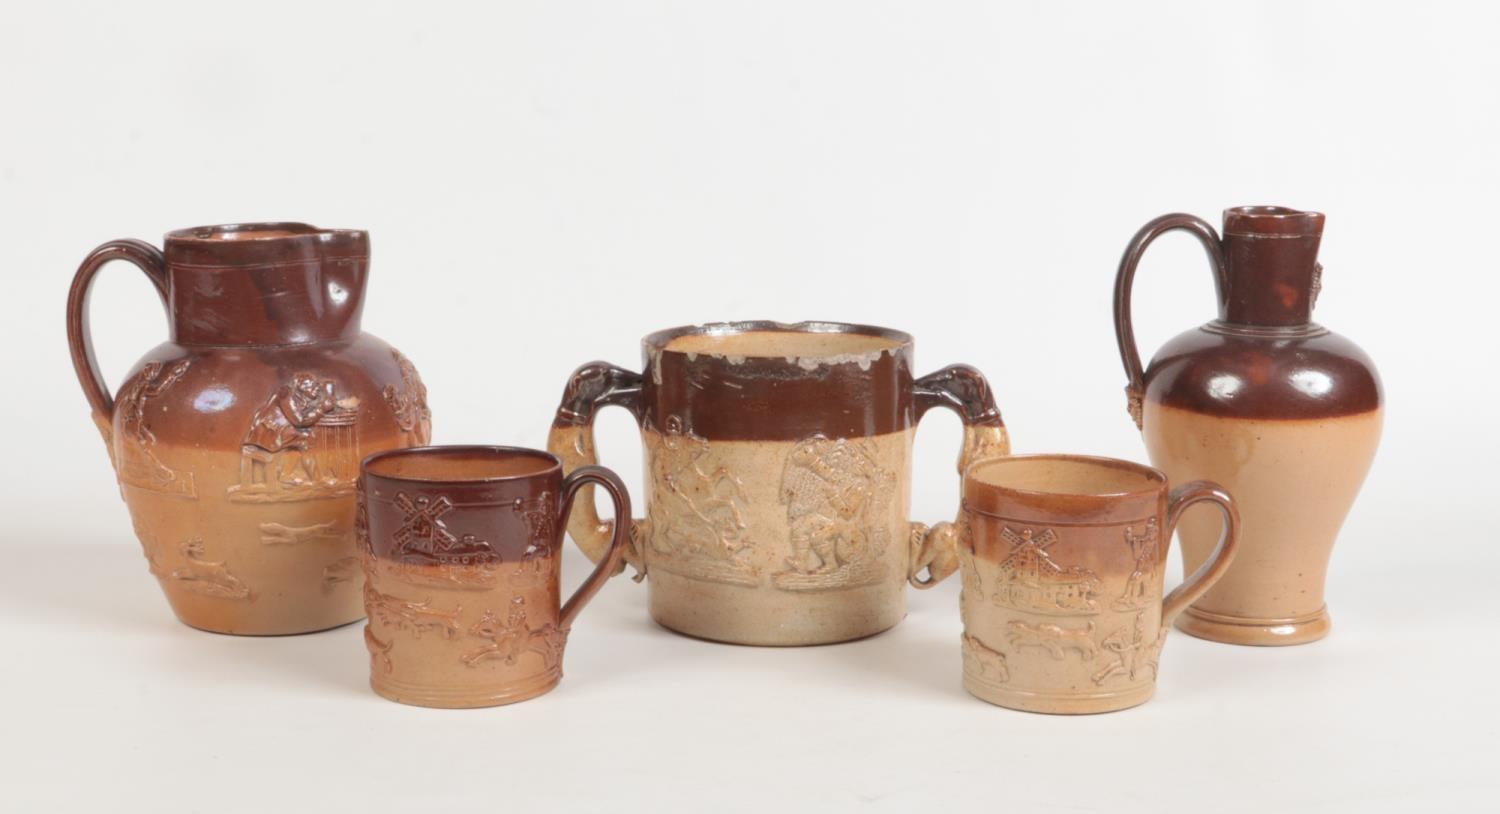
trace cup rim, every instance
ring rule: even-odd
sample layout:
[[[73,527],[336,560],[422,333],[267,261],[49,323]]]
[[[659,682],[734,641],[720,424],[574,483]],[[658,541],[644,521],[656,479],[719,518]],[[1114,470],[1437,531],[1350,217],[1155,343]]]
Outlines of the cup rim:
[[[687,336],[721,336],[760,332],[810,334],[851,334],[885,339],[895,343],[890,352],[899,352],[910,348],[914,343],[913,336],[903,331],[866,324],[813,320],[790,323],[768,320],[742,320],[740,321],[714,322],[677,326],[652,332],[642,339],[642,345],[652,353],[685,354],[689,351],[671,350],[667,347],[672,341]]]
[[[965,472],[963,478],[966,485],[1032,498],[1075,499],[1116,499],[1153,496],[1169,487],[1170,482],[1165,473],[1155,467],[1124,459],[1102,456],[1066,453],[1035,453],[992,458],[973,463]],[[1148,478],[1152,485],[1146,488],[1117,491],[1065,491],[1024,489],[981,480],[976,474],[987,467],[1038,461],[1060,461],[1130,471]]]
[[[547,451],[527,447],[502,445],[464,444],[451,445],[441,444],[391,449],[373,453],[362,460],[360,467],[361,476],[374,477],[395,482],[466,485],[471,484],[490,484],[523,481],[547,476],[562,469],[563,463],[559,457]],[[387,474],[372,470],[372,466],[377,466],[383,462],[404,457],[414,457],[454,453],[481,454],[499,457],[530,457],[545,462],[546,466],[535,471],[514,474],[464,478],[460,477],[434,478]]]

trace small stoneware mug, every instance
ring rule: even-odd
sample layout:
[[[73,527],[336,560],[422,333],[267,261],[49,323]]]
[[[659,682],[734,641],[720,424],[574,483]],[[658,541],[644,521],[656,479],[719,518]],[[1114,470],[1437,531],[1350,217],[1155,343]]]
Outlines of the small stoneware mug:
[[[1068,455],[1028,455],[985,461],[970,468],[964,476],[964,528],[960,545],[963,673],[964,687],[978,698],[1005,707],[1035,712],[1073,714],[1113,711],[1141,704],[1154,694],[1159,654],[1173,618],[1212,586],[1228,568],[1238,543],[1239,517],[1232,497],[1216,484],[1200,480],[1169,489],[1167,477],[1156,469],[1122,460]],[[1184,509],[1202,501],[1218,504],[1225,527],[1213,554],[1186,581],[1163,598],[1166,549]]]
[[[359,514],[356,527],[364,568],[365,639],[370,655],[372,689],[390,700],[423,706],[461,708],[507,704],[539,696],[558,685],[566,637],[577,614],[620,566],[628,540],[628,524],[621,524],[600,564],[565,604],[560,603],[561,532],[574,498],[585,483],[601,485],[612,499],[617,518],[631,517],[627,491],[615,474],[601,467],[581,468],[564,477],[561,460],[548,453],[529,449],[482,446],[437,446],[378,453],[364,460],[359,485]]]

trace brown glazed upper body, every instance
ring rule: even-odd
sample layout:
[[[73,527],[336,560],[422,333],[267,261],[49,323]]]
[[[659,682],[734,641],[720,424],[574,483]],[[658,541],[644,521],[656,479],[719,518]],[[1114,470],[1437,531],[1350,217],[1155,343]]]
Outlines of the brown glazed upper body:
[[[707,439],[793,441],[820,434],[829,438],[861,437],[901,431],[916,425],[911,336],[902,332],[868,326],[847,326],[834,323],[803,323],[792,329],[779,324],[751,322],[675,328],[654,333],[643,339],[641,421],[648,426],[663,428],[671,415]],[[778,334],[799,336],[791,357],[763,355]]]
[[[274,634],[312,631],[354,621],[362,616],[353,532],[354,492],[360,459],[371,452],[427,442],[431,430],[425,388],[412,364],[388,344],[361,331],[360,322],[369,259],[365,232],[274,223],[202,227],[168,233],[164,253],[140,241],[114,241],[97,248],[79,269],[69,302],[69,335],[75,366],[104,438],[144,553],[180,619],[196,627],[225,633]],[[142,356],[112,398],[94,361],[87,319],[90,282],[104,262],[126,259],[140,267],[160,293],[168,310],[170,338]]]
[[[1362,413],[1376,409],[1381,403],[1381,382],[1369,357],[1351,341],[1312,322],[1312,310],[1321,289],[1322,266],[1316,261],[1325,216],[1278,207],[1237,207],[1224,212],[1219,319],[1176,336],[1157,351],[1144,373],[1144,395],[1158,403],[1207,414],[1251,418],[1314,418]]]

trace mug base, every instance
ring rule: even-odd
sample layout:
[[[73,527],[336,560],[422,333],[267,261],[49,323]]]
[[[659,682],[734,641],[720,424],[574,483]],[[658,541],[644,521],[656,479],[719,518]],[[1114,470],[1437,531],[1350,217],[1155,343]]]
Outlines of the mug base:
[[[1277,619],[1260,619],[1213,613],[1190,606],[1177,619],[1175,625],[1178,629],[1194,637],[1217,642],[1250,646],[1284,646],[1306,644],[1323,638],[1331,631],[1331,620],[1326,606],[1307,616]]]
[[[1121,692],[1097,693],[1046,693],[1003,688],[976,680],[966,675],[963,682],[965,690],[976,698],[998,706],[1021,711],[1046,714],[1081,715],[1119,711],[1143,704],[1155,694],[1155,683],[1149,684]]]
[[[563,672],[558,668],[520,682],[497,688],[462,688],[428,685],[414,685],[398,681],[376,674],[371,676],[370,685],[373,691],[386,699],[407,705],[455,709],[493,707],[521,702],[546,694],[560,683]]]

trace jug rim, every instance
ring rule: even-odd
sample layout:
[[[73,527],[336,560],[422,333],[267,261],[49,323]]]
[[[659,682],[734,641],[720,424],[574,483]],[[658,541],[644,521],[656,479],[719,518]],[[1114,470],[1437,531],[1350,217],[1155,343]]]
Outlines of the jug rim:
[[[365,230],[324,228],[296,221],[267,221],[207,225],[175,230],[166,233],[165,240],[169,263],[212,266],[273,265],[289,262],[338,259],[369,259],[369,235]]]
[[[1320,235],[1324,226],[1325,216],[1320,212],[1275,205],[1247,205],[1228,208],[1223,211],[1223,227],[1226,234],[1253,237],[1303,237]]]

